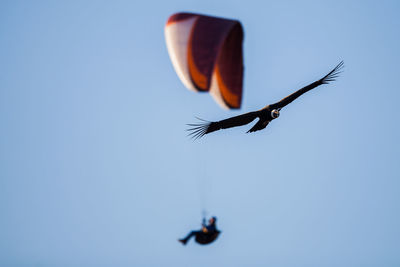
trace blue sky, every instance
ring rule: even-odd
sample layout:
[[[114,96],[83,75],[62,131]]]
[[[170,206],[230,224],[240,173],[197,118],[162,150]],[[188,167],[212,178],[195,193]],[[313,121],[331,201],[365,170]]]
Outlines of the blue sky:
[[[397,103],[400,96],[398,84],[400,5],[397,1],[274,1],[169,1],[1,1],[0,10],[0,266],[369,266],[399,266],[400,217],[399,114]],[[238,19],[245,30],[244,49],[245,70],[243,103],[240,111],[224,111],[206,94],[196,94],[184,88],[174,71],[165,46],[164,26],[168,16],[181,10]],[[320,78],[341,60],[345,60],[345,70],[337,81],[307,93],[283,110],[280,117],[264,130],[253,134],[245,134],[249,126],[217,132],[195,142],[186,137],[185,124],[196,121],[194,116],[216,120],[261,108]],[[223,231],[216,243],[205,247],[192,243],[184,247],[175,240],[191,230],[199,228],[202,208],[219,217],[218,226]]]

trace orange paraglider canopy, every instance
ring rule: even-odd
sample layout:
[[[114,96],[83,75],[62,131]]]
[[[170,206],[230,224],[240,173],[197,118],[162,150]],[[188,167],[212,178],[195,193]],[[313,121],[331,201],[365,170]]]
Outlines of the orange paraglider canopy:
[[[239,21],[190,13],[178,13],[173,15],[169,18],[165,27],[165,34],[168,51],[175,70],[182,82],[187,88],[197,92],[210,92],[213,97],[222,107],[230,109],[237,109],[241,107],[243,78],[243,57],[242,53],[243,31],[242,27]]]

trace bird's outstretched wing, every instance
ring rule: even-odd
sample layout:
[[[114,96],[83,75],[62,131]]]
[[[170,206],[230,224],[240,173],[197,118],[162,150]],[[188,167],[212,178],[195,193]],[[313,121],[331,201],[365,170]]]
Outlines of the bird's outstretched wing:
[[[336,67],[325,76],[321,79],[312,83],[284,98],[278,102],[269,106],[272,109],[279,109],[284,107],[290,103],[303,94],[314,88],[323,84],[327,84],[330,82],[335,81],[335,80],[341,72],[342,69],[344,65],[344,61],[341,61]]]
[[[195,124],[187,124],[192,127],[188,129],[190,136],[195,139],[199,138],[209,133],[222,129],[245,125],[251,122],[258,117],[259,111],[254,111],[256,112],[251,112],[240,115],[223,120],[215,122],[211,122],[200,119],[203,122]]]

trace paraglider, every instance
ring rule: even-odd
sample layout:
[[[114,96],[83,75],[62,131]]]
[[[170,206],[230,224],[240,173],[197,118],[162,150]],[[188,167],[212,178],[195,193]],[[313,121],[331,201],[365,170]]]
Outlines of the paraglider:
[[[296,99],[303,94],[321,85],[326,84],[335,80],[341,72],[344,64],[342,60],[335,68],[322,78],[293,93],[274,104],[268,105],[261,109],[260,110],[247,113],[216,122],[210,122],[206,121],[202,123],[194,124],[189,124],[192,128],[188,129],[190,135],[194,138],[199,138],[207,134],[218,130],[223,129],[245,125],[251,122],[257,118],[259,118],[258,122],[246,133],[253,132],[264,129],[271,121],[279,117],[281,109]]]
[[[227,109],[237,109],[241,107],[243,76],[243,59],[242,52],[243,30],[239,21],[214,17],[191,13],[178,13],[169,17],[165,27],[165,36],[168,51],[175,70],[183,84],[189,89],[198,92],[209,92],[218,104]]]
[[[183,84],[189,89],[196,92],[209,92],[217,103],[223,108],[232,109],[240,109],[242,100],[243,72],[243,51],[242,47],[243,37],[243,29],[239,21],[190,13],[177,13],[169,17],[165,27],[165,35],[168,52],[175,71]],[[244,125],[248,124],[258,118],[258,122],[246,132],[254,132],[266,128],[269,123],[280,116],[280,110],[305,93],[321,85],[330,83],[336,79],[341,72],[343,65],[343,61],[322,78],[289,95],[276,103],[268,105],[257,111],[250,112],[223,120],[214,122],[201,120],[202,122],[195,124],[189,124],[189,135],[196,139],[215,131]],[[212,217],[207,225],[204,218],[201,230],[192,231],[183,238],[177,240],[185,246],[193,236],[196,242],[203,245],[213,243],[218,237],[220,232],[216,227],[216,217]]]
[[[216,222],[217,218],[215,217],[211,217],[207,226],[205,223],[205,219],[203,219],[202,225],[202,229],[197,231],[191,231],[185,238],[177,240],[180,242],[184,245],[186,245],[189,240],[193,237],[195,237],[195,241],[200,244],[204,245],[209,244],[216,240],[220,233],[220,232],[216,227]]]

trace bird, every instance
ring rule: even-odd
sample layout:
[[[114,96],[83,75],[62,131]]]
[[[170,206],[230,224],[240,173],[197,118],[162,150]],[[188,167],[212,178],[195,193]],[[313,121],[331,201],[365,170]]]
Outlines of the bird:
[[[223,129],[246,125],[258,118],[258,122],[246,132],[251,133],[264,129],[273,120],[279,118],[281,109],[283,108],[299,97],[303,94],[321,85],[335,81],[341,72],[344,66],[344,62],[342,60],[335,68],[322,78],[285,97],[278,102],[273,104],[270,104],[259,110],[250,112],[219,121],[209,121],[198,118],[196,118],[202,122],[193,124],[187,124],[190,128],[186,130],[189,131],[188,136],[197,139],[202,137],[207,134]]]

